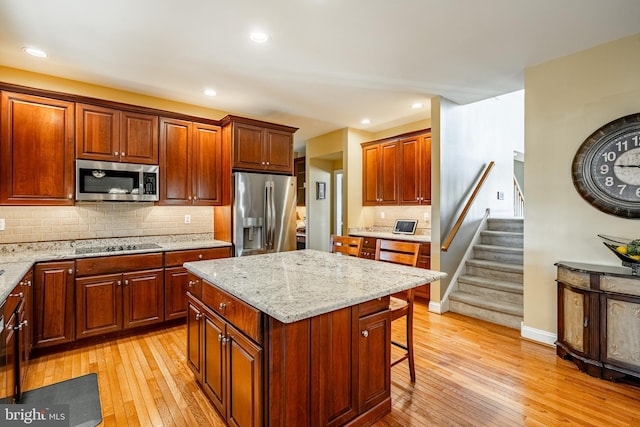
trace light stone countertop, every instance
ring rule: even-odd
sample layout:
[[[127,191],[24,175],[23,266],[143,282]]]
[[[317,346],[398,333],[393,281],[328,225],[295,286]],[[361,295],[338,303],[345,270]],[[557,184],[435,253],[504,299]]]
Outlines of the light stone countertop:
[[[96,239],[77,241],[64,241],[11,244],[0,245],[0,270],[6,270],[0,277],[0,303],[5,300],[7,296],[36,262],[68,260],[95,257],[172,251],[194,249],[224,247],[231,246],[231,243],[212,239],[212,235],[205,234],[203,235],[196,235],[133,237],[104,239]],[[119,246],[134,245],[144,243],[156,243],[159,248],[108,251],[78,254],[76,250],[84,247],[105,246]]]
[[[290,323],[333,311],[435,281],[443,278],[447,274],[436,271],[341,255],[309,249],[295,251],[184,263],[185,268],[266,314],[284,323]]]

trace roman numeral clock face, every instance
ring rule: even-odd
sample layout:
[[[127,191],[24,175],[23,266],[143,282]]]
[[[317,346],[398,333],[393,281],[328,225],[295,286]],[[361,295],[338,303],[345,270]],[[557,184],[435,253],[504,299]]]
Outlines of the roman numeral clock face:
[[[601,211],[617,216],[627,218],[640,218],[640,113],[617,119],[603,126],[587,138],[579,148],[574,158],[572,166],[572,176],[574,184],[579,194],[588,202]]]

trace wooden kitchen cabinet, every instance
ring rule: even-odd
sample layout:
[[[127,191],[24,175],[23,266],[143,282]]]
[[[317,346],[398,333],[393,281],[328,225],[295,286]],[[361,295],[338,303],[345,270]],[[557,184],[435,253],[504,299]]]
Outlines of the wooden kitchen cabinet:
[[[218,248],[207,248],[190,250],[174,251],[165,253],[165,320],[177,318],[184,318],[187,313],[187,292],[190,292],[197,297],[201,297],[201,290],[202,284],[199,278],[187,271],[181,264],[187,262],[214,259],[231,257],[231,247],[222,247]]]
[[[158,323],[164,321],[164,282],[162,254],[138,254],[91,258],[77,259],[76,286],[76,335],[77,339]],[[117,269],[124,272],[114,273]]]
[[[298,129],[296,128],[233,116],[227,116],[222,120],[225,137],[230,139],[232,151],[232,170],[271,172],[293,175],[293,133]]]
[[[38,96],[3,91],[1,100],[0,129],[0,204],[21,205],[74,205],[74,103]]]
[[[160,205],[194,205],[211,206],[224,204],[228,198],[228,189],[222,183],[225,179],[224,174],[227,169],[223,167],[228,156],[224,151],[221,136],[220,127],[206,124],[174,119],[160,118]]]
[[[398,204],[399,196],[399,143],[395,141],[381,143],[375,142],[362,144],[363,160],[363,205],[367,206],[372,205],[393,205]]]
[[[188,365],[218,411],[231,426],[261,426],[263,417],[262,392],[263,371],[262,364],[262,348],[224,318],[216,313],[209,307],[190,295],[188,301],[187,331],[188,339]]]
[[[41,348],[59,344],[68,343],[74,341],[74,285],[75,261],[60,261],[36,264],[34,272],[33,293],[33,314],[34,322],[33,326],[34,348]]]
[[[158,116],[133,112],[80,103],[76,103],[76,158],[103,161],[122,162],[158,165]]]
[[[427,133],[406,138],[400,140],[400,166],[399,170],[400,178],[400,192],[399,205],[431,205],[431,134]]]
[[[391,319],[387,301],[383,310],[360,318],[358,322],[359,327],[358,362],[359,368],[358,389],[360,390],[358,399],[360,412],[371,409],[385,400],[390,394],[390,363]]]

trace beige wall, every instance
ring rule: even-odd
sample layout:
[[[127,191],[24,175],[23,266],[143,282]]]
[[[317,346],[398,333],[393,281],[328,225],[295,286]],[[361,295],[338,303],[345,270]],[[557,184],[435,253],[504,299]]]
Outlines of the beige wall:
[[[193,105],[121,90],[36,73],[0,66],[0,82],[13,84],[95,98],[164,110],[215,120],[223,118],[227,113],[219,110],[206,108]]]
[[[526,194],[524,252],[524,327],[556,334],[556,288],[554,263],[561,260],[593,263],[619,266],[620,262],[603,246],[597,234],[640,238],[640,223],[636,220],[623,219],[603,213],[587,204],[575,190],[571,177],[571,164],[577,149],[590,134],[601,126],[619,117],[640,112],[640,33],[636,35],[561,58],[527,69],[525,75],[525,190]]]

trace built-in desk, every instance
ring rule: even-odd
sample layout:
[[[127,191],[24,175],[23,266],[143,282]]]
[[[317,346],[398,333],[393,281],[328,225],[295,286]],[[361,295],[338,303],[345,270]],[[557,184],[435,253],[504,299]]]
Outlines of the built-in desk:
[[[359,425],[372,423],[390,411],[390,314],[388,307],[390,294],[438,280],[446,275],[439,272],[312,250],[302,250],[280,253],[186,263],[184,267],[204,280],[200,295],[191,294],[188,321],[188,359],[198,381],[222,415],[231,425]]]

